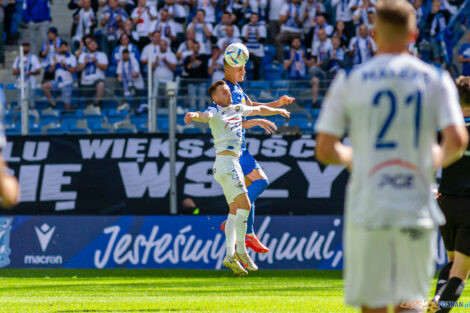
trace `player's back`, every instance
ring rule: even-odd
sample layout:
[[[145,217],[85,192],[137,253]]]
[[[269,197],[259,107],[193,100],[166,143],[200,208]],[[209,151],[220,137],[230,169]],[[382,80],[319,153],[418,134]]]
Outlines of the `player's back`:
[[[347,197],[348,217],[357,223],[371,226],[432,224],[432,220],[442,223],[442,216],[433,197],[431,189],[434,181],[432,146],[436,141],[435,129],[445,124],[448,113],[444,104],[449,101],[448,97],[456,97],[450,101],[458,101],[455,90],[447,86],[453,84],[448,74],[440,71],[407,54],[393,55],[378,55],[367,63],[351,72],[344,80],[345,115],[348,120],[350,138],[354,149],[353,169]]]

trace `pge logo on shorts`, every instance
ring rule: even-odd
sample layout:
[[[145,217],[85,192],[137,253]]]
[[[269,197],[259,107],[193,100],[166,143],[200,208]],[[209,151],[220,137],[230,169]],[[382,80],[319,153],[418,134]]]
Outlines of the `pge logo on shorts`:
[[[395,175],[383,174],[379,183],[378,187],[381,188],[388,186],[394,189],[408,189],[413,187],[414,183],[414,175],[412,174],[399,174]]]

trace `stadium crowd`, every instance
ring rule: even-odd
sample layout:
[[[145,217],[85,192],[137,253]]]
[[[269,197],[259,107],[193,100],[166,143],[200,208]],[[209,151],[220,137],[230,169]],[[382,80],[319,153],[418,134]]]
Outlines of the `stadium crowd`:
[[[174,80],[175,76],[191,79],[211,79],[215,81],[223,77],[223,51],[229,43],[243,42],[250,50],[250,61],[246,67],[248,80],[275,80],[283,77],[291,81],[306,81],[312,88],[312,107],[319,107],[319,91],[341,68],[351,68],[367,61],[376,53],[376,46],[371,36],[375,14],[375,0],[106,0],[70,0],[71,25],[60,25],[72,28],[69,43],[60,38],[56,27],[51,25],[50,5],[48,0],[33,1],[25,0],[22,14],[29,40],[24,45],[27,81],[35,88],[40,67],[44,68],[41,87],[51,106],[56,106],[51,90],[59,88],[66,110],[70,108],[72,86],[79,87],[89,106],[100,104],[105,88],[105,77],[117,77],[123,97],[143,95],[145,74],[149,61],[153,70],[154,80],[163,83]],[[446,52],[443,39],[443,33],[452,17],[458,13],[463,0],[410,0],[418,19],[420,34],[415,44],[409,47],[410,52],[421,57],[425,61],[442,66]],[[459,50],[459,62],[463,64],[463,74],[470,75],[470,32],[467,41]],[[195,83],[187,86],[193,108],[199,106],[196,102],[205,92],[205,84]],[[19,75],[19,58],[13,63],[13,74]],[[74,85],[74,81],[78,81],[79,86]]]

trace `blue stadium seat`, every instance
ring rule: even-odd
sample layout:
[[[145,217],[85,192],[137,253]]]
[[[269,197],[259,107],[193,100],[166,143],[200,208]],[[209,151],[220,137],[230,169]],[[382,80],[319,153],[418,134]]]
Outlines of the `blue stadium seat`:
[[[247,83],[248,87],[247,85],[248,88],[264,90],[262,89],[269,89],[270,87],[270,82],[268,81],[251,81]]]
[[[15,87],[15,83],[10,83],[6,85],[5,88],[7,90],[16,90],[17,88]]]
[[[85,128],[72,128],[69,130],[70,134],[89,134],[89,130]]]
[[[46,130],[47,134],[54,135],[61,135],[67,133],[68,131],[67,129],[61,126],[54,128],[49,128]]]
[[[141,129],[147,129],[147,115],[140,115],[136,116],[132,116],[130,120],[132,124],[136,126],[139,131],[141,131]]]
[[[281,69],[277,66],[273,64],[266,64],[264,67],[264,79],[270,81],[280,80],[282,77],[282,73]]]
[[[41,135],[42,133],[42,128],[38,126],[33,126],[35,127],[30,127],[29,132],[30,135]]]
[[[186,134],[202,134],[202,132],[200,128],[196,127],[187,127],[183,129],[183,133]]]
[[[129,111],[127,110],[123,110],[118,112],[117,109],[113,108],[107,110],[107,114],[108,122],[112,124],[118,122],[119,122],[125,119],[129,113]]]
[[[274,88],[279,88],[285,89],[289,88],[289,81],[287,80],[276,80],[271,83],[273,89]]]
[[[313,134],[314,132],[314,124],[310,122],[306,124],[305,124],[301,126],[300,127],[300,131],[301,129],[302,133],[307,134]]]
[[[94,125],[101,125],[103,121],[103,115],[101,114],[87,114],[83,116],[87,121],[88,127],[92,127]]]
[[[106,128],[92,128],[91,130],[92,134],[108,134],[112,133],[110,129]]]
[[[18,128],[9,128],[4,131],[6,131],[6,135],[8,136],[13,135],[21,135],[21,130]]]
[[[305,125],[309,124],[307,117],[291,117],[291,119],[289,119],[289,124],[290,126],[294,126],[303,127]]]
[[[285,123],[285,118],[281,116],[277,115],[272,115],[274,116],[266,116],[265,118],[271,121],[277,125],[278,126],[283,126]]]
[[[134,130],[130,128],[119,128],[115,130],[116,133],[125,134],[130,133],[134,133]]]
[[[161,131],[168,131],[169,127],[169,120],[167,115],[157,115],[157,128]]]
[[[186,125],[184,121],[184,118],[185,114],[177,114],[177,124],[182,126]]]
[[[39,110],[45,109],[49,107],[50,105],[49,101],[47,100],[35,100],[34,103],[36,108]]]
[[[101,101],[101,105],[102,109],[115,109],[119,106],[119,102],[116,100],[106,99]]]
[[[291,114],[291,118],[292,120],[296,119],[300,119],[305,118],[303,119],[308,119],[309,115],[308,113],[304,112],[296,112]]]
[[[57,123],[59,119],[57,115],[51,114],[42,114],[41,117],[41,122],[42,124]]]

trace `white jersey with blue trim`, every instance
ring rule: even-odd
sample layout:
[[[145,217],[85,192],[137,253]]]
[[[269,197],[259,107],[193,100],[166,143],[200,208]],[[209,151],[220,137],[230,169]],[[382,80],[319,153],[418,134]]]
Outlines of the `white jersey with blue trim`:
[[[356,68],[349,73],[340,72],[332,84],[323,104],[323,108],[315,131],[329,134],[342,138],[348,128],[354,153],[351,175],[347,190],[345,209],[345,216],[348,221],[357,225],[372,227],[399,226],[415,226],[432,227],[435,223],[443,224],[444,218],[437,205],[432,189],[435,184],[435,176],[433,166],[432,147],[436,142],[436,129],[454,125],[465,125],[460,107],[456,87],[449,74],[425,63],[413,56],[406,54],[383,54],[375,57],[368,62]]]
[[[217,153],[228,150],[240,155],[241,153],[242,137],[242,121],[243,117],[249,115],[253,109],[252,107],[239,104],[233,104],[226,107],[222,107],[215,104],[212,104],[204,111],[210,114],[209,124],[214,140],[214,145]]]

